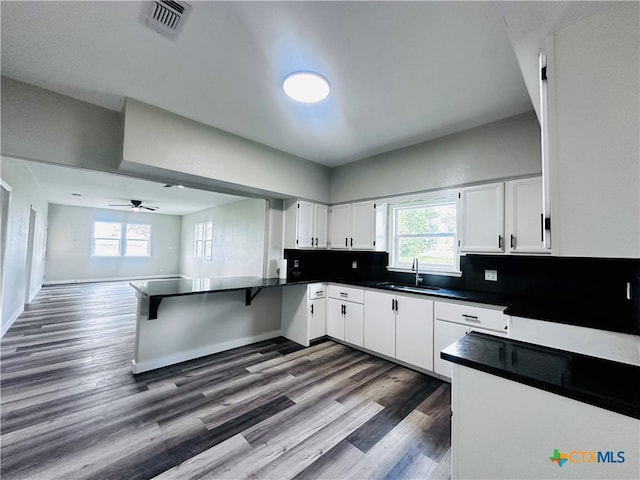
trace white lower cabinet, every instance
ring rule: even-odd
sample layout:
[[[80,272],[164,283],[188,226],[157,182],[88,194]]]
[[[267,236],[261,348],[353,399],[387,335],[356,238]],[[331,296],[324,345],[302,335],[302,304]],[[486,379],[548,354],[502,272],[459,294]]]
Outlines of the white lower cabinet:
[[[328,298],[328,304],[326,320],[326,330],[328,336],[344,341],[345,337],[345,320],[343,307],[344,307],[343,303],[340,299]]]
[[[364,347],[375,352],[391,357],[427,370],[433,370],[433,302],[423,297],[406,295],[399,295],[373,291],[365,291]]]
[[[433,371],[448,378],[452,377],[452,364],[440,358],[441,351],[471,331],[477,331],[505,337],[509,335],[510,317],[502,312],[507,307],[499,307],[479,306],[475,304],[464,302],[454,303],[435,301],[434,306]]]
[[[382,292],[371,291],[367,290],[365,294],[364,344],[364,347],[368,349],[390,357],[395,357],[395,329],[396,325],[395,312],[395,295]]]
[[[283,289],[281,322],[283,336],[305,346],[309,346],[310,340],[326,335],[326,309],[325,304],[326,284],[320,283],[288,286]]]
[[[326,319],[327,335],[352,344],[358,346],[363,346],[363,334],[364,308],[362,303],[364,298],[364,293],[362,289],[338,285],[329,285],[328,290],[329,298]]]
[[[362,304],[351,302],[344,302],[345,330],[345,334],[344,339],[345,341],[358,346],[363,346],[363,333],[364,309]]]
[[[309,339],[312,340],[326,335],[326,284],[313,284],[308,286],[308,313],[309,335]]]
[[[433,301],[416,297],[398,296],[396,311],[396,355],[397,359],[427,370],[433,370]]]
[[[436,319],[434,323],[434,358],[433,360],[434,372],[449,378],[452,378],[452,366],[451,362],[446,361],[440,358],[440,352],[445,348],[464,336],[471,330],[469,326],[438,320]]]

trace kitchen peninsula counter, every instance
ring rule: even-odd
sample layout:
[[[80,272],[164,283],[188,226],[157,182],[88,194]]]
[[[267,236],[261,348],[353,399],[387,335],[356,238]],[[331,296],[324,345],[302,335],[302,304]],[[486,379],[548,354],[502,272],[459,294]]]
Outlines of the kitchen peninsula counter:
[[[220,278],[174,279],[139,281],[129,283],[136,291],[137,305],[135,351],[131,371],[136,374],[273,338],[281,335],[281,287],[311,283],[307,281],[288,281],[276,278],[246,277],[224,277]]]
[[[242,277],[217,277],[207,278],[154,280],[130,282],[131,286],[136,290],[137,294],[147,297],[149,302],[149,313],[146,319],[151,320],[157,319],[157,311],[161,301],[165,298],[170,297],[237,291],[245,291],[245,305],[250,305],[253,299],[263,288],[283,287],[289,285],[295,285],[313,283],[309,281],[288,281],[284,279],[244,276]]]

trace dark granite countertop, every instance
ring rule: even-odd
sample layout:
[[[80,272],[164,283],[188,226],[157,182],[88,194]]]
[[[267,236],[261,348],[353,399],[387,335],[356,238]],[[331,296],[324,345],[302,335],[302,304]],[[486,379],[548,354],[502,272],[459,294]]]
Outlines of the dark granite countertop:
[[[316,282],[339,283],[359,287],[380,289],[400,293],[420,294],[442,299],[451,299],[506,307],[505,314],[515,316],[593,328],[603,328],[603,322],[606,322],[606,330],[637,335],[640,333],[640,315],[632,310],[632,305],[616,304],[600,304],[595,301],[562,301],[544,300],[487,292],[442,288],[422,285],[410,291],[398,289],[394,285],[404,288],[412,286],[379,280],[355,280],[343,279],[329,280],[323,279],[287,280],[276,278],[248,277],[221,277],[217,278],[155,280],[131,282],[132,287],[142,294],[155,298],[158,304],[161,299],[166,297],[239,290],[246,290],[307,284]]]
[[[441,352],[441,358],[464,366],[599,407],[640,420],[640,367],[632,365],[542,346],[477,332],[471,332]]]
[[[165,297],[219,292],[260,288],[282,287],[289,285],[298,285],[302,284],[313,283],[312,281],[296,281],[292,282],[284,279],[274,278],[267,278],[247,276],[243,277],[221,277],[186,279],[166,279],[130,282],[130,285],[137,291],[142,294],[150,297],[157,296]]]

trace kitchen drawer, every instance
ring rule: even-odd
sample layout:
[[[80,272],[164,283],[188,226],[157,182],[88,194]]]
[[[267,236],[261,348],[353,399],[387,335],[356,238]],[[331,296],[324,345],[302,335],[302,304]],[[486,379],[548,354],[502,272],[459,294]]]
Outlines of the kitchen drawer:
[[[307,289],[308,295],[308,300],[313,300],[323,298],[325,298],[327,289],[327,285],[323,283],[315,283],[313,284],[309,284]]]
[[[359,303],[364,303],[364,290],[362,289],[344,286],[342,285],[328,285],[328,297]]]
[[[434,315],[435,319],[451,322],[475,328],[479,328],[492,330],[503,333],[508,331],[509,317],[503,313],[504,307],[498,309],[494,309],[463,304],[440,302],[434,302]]]

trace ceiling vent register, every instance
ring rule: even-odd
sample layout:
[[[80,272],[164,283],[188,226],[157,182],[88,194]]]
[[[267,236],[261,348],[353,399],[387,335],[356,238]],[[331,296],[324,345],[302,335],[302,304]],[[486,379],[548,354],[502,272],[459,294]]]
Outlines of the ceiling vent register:
[[[151,2],[145,2],[139,21],[144,25],[158,33],[175,41],[192,8],[188,3],[179,1],[167,0],[159,0]]]

